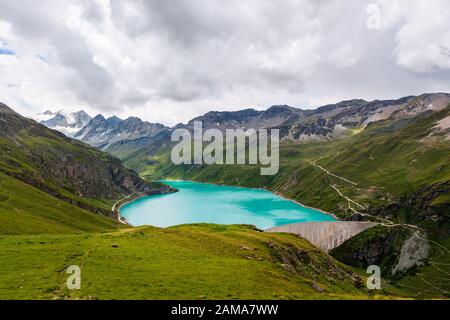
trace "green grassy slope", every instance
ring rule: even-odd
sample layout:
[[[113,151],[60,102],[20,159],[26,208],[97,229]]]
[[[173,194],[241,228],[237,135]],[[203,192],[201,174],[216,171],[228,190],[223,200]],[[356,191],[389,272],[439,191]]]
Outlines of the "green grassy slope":
[[[437,121],[450,115],[450,107],[441,112],[398,121],[388,120],[374,123],[360,133],[341,139],[323,143],[295,144],[282,144],[280,150],[280,172],[275,176],[261,176],[257,166],[234,166],[220,165],[174,166],[170,160],[170,149],[166,149],[153,158],[159,163],[141,170],[141,174],[151,177],[160,177],[186,179],[255,187],[267,187],[308,205],[331,211],[343,216],[352,212],[349,208],[347,200],[340,196],[332,186],[336,186],[343,194],[362,204],[368,210],[398,202],[404,197],[424,187],[443,182],[450,181],[450,141],[440,134],[436,134],[433,128]],[[317,166],[312,165],[313,161],[332,173],[357,183],[354,185],[327,174]],[[450,198],[441,195],[432,203],[442,205],[449,205]]]
[[[3,151],[0,155],[0,172],[13,176],[29,184],[33,184],[38,188],[56,196],[78,203],[82,206],[97,208],[104,210],[109,210],[114,202],[106,199],[97,199],[78,195],[69,187],[65,181],[56,181],[47,177],[42,176],[42,169],[34,163],[28,157],[28,153],[23,153],[22,149],[17,149],[10,140],[0,139],[0,146]],[[25,146],[44,154],[51,148],[57,148],[62,151],[68,146],[65,144],[58,145],[55,141],[38,139],[28,136],[27,132],[23,132],[20,136],[26,137],[19,140],[21,142],[27,141]]]
[[[121,192],[116,191],[106,200],[77,192],[70,179],[53,178],[38,161],[45,154],[47,159],[60,159],[58,150],[75,148],[70,164],[82,163],[94,158],[107,156],[50,130],[37,137],[32,129],[25,127],[11,139],[0,139],[0,197],[0,261],[4,261],[0,269],[0,299],[53,299],[57,298],[84,299],[326,299],[367,298],[368,294],[351,269],[315,248],[310,243],[293,235],[263,233],[244,226],[193,225],[162,229],[150,227],[124,229],[113,220],[94,215],[14,178],[18,176],[25,180],[28,175],[43,189],[49,188],[73,200],[109,210],[112,198]],[[259,167],[239,166],[173,166],[167,161],[168,149],[162,150],[155,159],[145,159],[145,153],[139,163],[153,163],[146,160],[157,160],[162,165],[141,167],[141,173],[155,177],[171,177],[258,187],[264,186],[305,203],[344,215],[349,212],[348,203],[331,186],[336,186],[347,195],[368,206],[368,210],[397,202],[420,188],[449,180],[449,143],[440,136],[432,135],[432,126],[439,119],[448,115],[448,111],[405,122],[384,121],[372,125],[361,133],[341,140],[304,145],[283,145],[281,151],[282,166],[278,176],[260,177]],[[385,294],[383,298],[410,296],[425,297],[442,297],[443,292],[432,288],[434,283],[448,280],[448,257],[436,250],[426,266],[419,269],[419,275],[407,275],[387,291],[397,295]],[[71,265],[79,265],[82,270],[82,290],[69,291],[64,285],[69,275],[64,272]],[[430,202],[437,208],[446,208],[450,199],[432,190]],[[327,174],[311,163],[316,162],[334,173],[356,182],[355,186]],[[395,219],[409,221],[412,217],[397,215]],[[450,247],[448,240],[441,240],[443,247]],[[94,190],[97,186],[90,186],[85,190]],[[419,279],[421,274],[426,276],[424,281]]]
[[[89,232],[95,232],[118,229],[124,227],[116,221],[84,210],[51,196],[50,195],[20,181],[1,173],[0,174],[0,235],[29,234],[59,234]]]
[[[52,177],[44,173],[40,162],[34,162],[37,157],[32,155],[41,155],[46,158],[49,163],[57,160],[54,153],[67,151],[77,155],[76,161],[82,161],[91,157],[98,157],[99,161],[107,161],[106,156],[92,149],[62,137],[56,132],[46,131],[47,137],[38,136],[26,128],[16,134],[14,139],[0,138],[0,147],[2,151],[0,154],[0,172],[16,177],[23,181],[34,184],[41,189],[88,206],[92,206],[107,210],[112,206],[111,201],[85,197],[80,196],[76,194],[71,186],[72,181],[56,177]]]
[[[154,158],[160,163],[155,166],[147,166],[141,173],[153,177],[166,177],[256,187],[266,187],[305,204],[332,212],[345,219],[353,215],[351,208],[402,223],[414,224],[420,226],[429,239],[441,245],[433,245],[426,265],[412,270],[400,278],[392,279],[394,290],[408,290],[410,295],[420,298],[429,297],[448,297],[449,287],[448,267],[450,263],[450,196],[450,141],[447,133],[435,131],[436,123],[450,115],[450,106],[441,112],[424,114],[414,118],[395,120],[391,119],[370,124],[365,130],[342,139],[321,143],[297,144],[282,144],[280,150],[281,167],[278,175],[266,177],[260,176],[258,166],[174,166],[168,157],[170,150],[166,149]],[[394,263],[400,249],[393,250],[379,263],[388,265]],[[375,237],[369,230],[359,236],[369,241]],[[337,188],[342,194],[365,207],[364,209],[348,201],[333,188]],[[338,176],[354,182],[353,184],[326,173],[319,166]],[[344,250],[353,251],[348,246]]]
[[[68,138],[61,133],[50,129],[34,121],[21,116],[5,105],[0,103],[0,172],[17,179],[58,198],[87,210],[105,215],[112,216],[111,206],[117,200],[134,193],[151,191],[151,187],[147,184],[133,171],[122,166],[120,160],[73,139]]]
[[[317,299],[368,298],[366,289],[358,289],[359,278],[347,267],[321,252],[304,240],[293,235],[263,233],[244,226],[187,225],[163,229],[150,227],[130,229],[107,234],[36,236],[29,237],[17,236],[3,237],[0,242],[0,261],[8,261],[0,270],[0,299],[24,299],[28,298],[51,299],[57,298],[110,299]],[[65,272],[69,265],[81,266],[81,290],[68,291],[65,285],[68,276]]]

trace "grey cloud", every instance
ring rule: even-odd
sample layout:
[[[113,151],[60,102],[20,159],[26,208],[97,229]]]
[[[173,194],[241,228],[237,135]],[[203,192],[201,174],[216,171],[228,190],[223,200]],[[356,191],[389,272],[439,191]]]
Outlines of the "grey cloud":
[[[102,68],[93,63],[91,53],[87,51],[83,43],[82,39],[72,34],[64,25],[65,21],[54,18],[66,12],[67,6],[62,5],[52,6],[53,1],[42,1],[41,5],[37,7],[35,1],[25,1],[21,0],[16,2],[3,2],[0,8],[0,18],[10,22],[17,33],[26,40],[32,38],[43,39],[49,42],[56,51],[61,64],[70,69],[66,82],[67,89],[73,92],[83,101],[85,101],[101,110],[109,110],[119,106],[114,101],[120,95],[120,91],[115,84],[115,79]],[[36,10],[22,10],[26,6],[36,8]]]
[[[192,114],[182,109],[188,104],[206,109],[205,101],[214,101],[215,105],[229,108],[229,101],[245,106],[254,99],[253,104],[292,103],[298,106],[323,97],[368,98],[418,93],[450,85],[446,50],[433,65],[433,55],[422,48],[414,47],[412,30],[433,35],[432,45],[441,48],[448,36],[443,30],[441,34],[423,21],[417,26],[412,18],[423,9],[423,2],[395,0],[393,5],[383,0],[364,1],[354,0],[343,1],[305,0],[294,1],[278,0],[267,1],[171,0],[121,0],[99,1],[75,0],[56,1],[44,0],[37,7],[33,0],[3,1],[0,5],[0,19],[10,23],[21,45],[35,55],[41,55],[33,45],[34,40],[45,43],[55,52],[55,59],[47,59],[53,67],[57,65],[65,70],[63,78],[64,88],[79,101],[99,111],[112,112],[157,105],[160,101],[179,109],[180,114]],[[371,3],[378,4],[390,22],[378,30],[369,30],[366,25],[368,18],[366,8]],[[67,28],[68,9],[75,5],[81,10],[75,28]],[[435,4],[429,1],[430,15],[436,13],[443,1],[437,0]],[[395,8],[413,2],[413,11],[399,11]],[[42,75],[42,81],[60,81]],[[438,23],[445,25],[445,21],[437,19]],[[430,65],[437,67],[428,71]],[[161,108],[154,113],[164,112]]]

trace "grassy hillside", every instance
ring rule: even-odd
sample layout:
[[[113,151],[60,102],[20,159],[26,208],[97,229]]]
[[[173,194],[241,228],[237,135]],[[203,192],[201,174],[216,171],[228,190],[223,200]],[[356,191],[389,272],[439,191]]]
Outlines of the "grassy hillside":
[[[301,238],[292,235],[263,233],[244,226],[188,225],[162,229],[150,227],[123,230],[107,234],[74,235],[7,236],[0,240],[0,261],[8,261],[0,270],[0,299],[24,299],[28,298],[51,299],[57,298],[110,299],[326,299],[367,298],[366,289],[358,289],[361,280],[352,270],[326,255]],[[68,275],[65,271],[69,265],[81,266],[81,290],[68,291],[65,285]]]
[[[95,232],[117,230],[123,226],[113,219],[115,214],[111,210],[113,203],[124,196],[138,192],[145,192],[153,190],[151,184],[145,182],[134,172],[122,166],[120,160],[77,141],[66,137],[62,134],[21,116],[5,105],[0,103],[0,235],[21,234],[59,234]],[[100,215],[112,217],[106,218]]]
[[[134,193],[151,191],[152,187],[144,182],[135,172],[122,166],[120,160],[75,140],[66,137],[62,134],[21,116],[0,102],[0,172],[17,179],[60,199],[90,211],[112,216],[111,207],[114,201]]]
[[[353,218],[356,211],[370,214],[397,222],[418,225],[426,236],[434,241],[426,265],[411,270],[392,279],[394,290],[408,290],[412,296],[420,298],[429,297],[448,297],[450,287],[448,286],[450,238],[450,148],[449,132],[436,130],[436,123],[450,116],[450,106],[442,111],[423,114],[417,117],[385,120],[370,124],[364,131],[357,131],[345,138],[321,143],[295,144],[286,143],[281,145],[280,152],[281,165],[279,175],[262,177],[257,166],[175,166],[169,161],[170,148],[152,158],[159,164],[147,167],[141,172],[151,177],[166,177],[256,187],[266,187],[308,205],[330,211],[343,218]],[[344,253],[357,258],[359,252],[370,257],[374,252],[364,249],[366,244],[378,241],[383,247],[385,238],[367,231],[356,237],[357,247],[351,240],[340,249]],[[400,239],[389,251],[379,253],[382,259],[375,264],[390,266],[395,263],[401,248]],[[366,261],[360,264],[342,258],[342,261],[364,268],[371,264]]]
[[[265,233],[246,226],[189,225],[161,229],[150,227],[126,228],[116,222],[81,209],[83,205],[92,211],[96,209],[109,211],[114,199],[137,190],[144,184],[133,172],[122,167],[117,160],[4,109],[0,114],[0,129],[4,134],[0,140],[0,261],[8,261],[0,269],[0,299],[300,299],[362,299],[371,297],[364,287],[363,280],[349,268],[295,235]],[[360,133],[326,143],[312,143],[304,145],[284,144],[281,150],[281,170],[277,176],[260,176],[258,166],[174,166],[168,161],[169,147],[162,148],[156,157],[149,158],[143,153],[139,155],[140,173],[153,177],[172,177],[247,186],[268,187],[307,204],[329,210],[345,216],[353,211],[344,195],[363,205],[365,211],[373,211],[394,204],[400,205],[409,210],[388,210],[395,220],[408,222],[420,220],[428,229],[430,218],[439,226],[439,234],[446,234],[449,200],[445,185],[450,179],[450,145],[443,135],[434,133],[433,125],[450,114],[449,108],[441,113],[402,121],[382,121],[371,125]],[[445,297],[447,288],[437,284],[448,279],[448,252],[434,248],[428,264],[402,278],[392,286],[388,282],[378,298],[421,297]],[[82,268],[82,289],[70,291],[65,286],[68,275],[64,272],[72,264]],[[450,247],[447,239],[440,239],[440,246]]]
[[[280,172],[275,176],[261,176],[257,166],[198,165],[194,166],[186,165],[176,166],[171,163],[169,147],[151,159],[158,163],[141,170],[141,174],[151,177],[177,178],[256,187],[266,187],[311,206],[318,207],[345,216],[353,212],[344,196],[350,198],[363,207],[353,204],[354,210],[369,211],[392,204],[398,204],[406,197],[423,188],[450,181],[450,141],[443,133],[435,131],[434,127],[438,121],[450,116],[450,107],[443,111],[418,117],[399,120],[386,120],[371,124],[363,131],[345,138],[322,143],[296,144],[282,144],[280,150]],[[433,193],[436,198],[429,202],[429,206],[449,207],[450,203],[446,194]],[[399,213],[392,218],[409,221],[412,217],[404,217]],[[334,175],[326,174],[326,169]]]
[[[97,232],[122,228],[123,226],[116,221],[84,210],[51,196],[50,195],[20,181],[4,174],[0,173],[0,235],[31,234],[61,234],[87,232]]]

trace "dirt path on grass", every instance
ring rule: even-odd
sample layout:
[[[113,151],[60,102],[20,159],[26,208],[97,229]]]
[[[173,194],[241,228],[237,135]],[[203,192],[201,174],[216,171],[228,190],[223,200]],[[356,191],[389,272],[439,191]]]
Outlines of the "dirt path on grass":
[[[335,174],[324,168],[316,163],[316,162],[322,160],[320,159],[319,159],[312,162],[310,163],[314,166],[325,172],[326,174],[334,177],[341,180],[353,185],[356,186],[359,184],[345,178]]]

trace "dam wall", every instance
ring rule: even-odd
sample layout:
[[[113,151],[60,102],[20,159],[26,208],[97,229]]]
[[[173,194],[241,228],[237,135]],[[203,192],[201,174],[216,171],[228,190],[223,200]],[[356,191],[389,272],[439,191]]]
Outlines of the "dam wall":
[[[379,224],[372,222],[342,221],[334,221],[332,222],[317,222],[297,223],[274,227],[266,230],[266,232],[279,232],[296,234],[306,239],[317,247],[327,252],[337,247],[344,242],[354,236]]]

